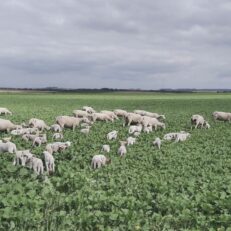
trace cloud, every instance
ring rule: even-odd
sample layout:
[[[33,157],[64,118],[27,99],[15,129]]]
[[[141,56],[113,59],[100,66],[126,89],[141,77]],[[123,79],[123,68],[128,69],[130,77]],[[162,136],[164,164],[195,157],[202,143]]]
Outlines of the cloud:
[[[0,79],[2,87],[41,87],[52,86],[73,88],[80,87],[142,88],[147,89],[192,87],[203,88],[227,87],[231,82],[230,65],[231,31],[229,23],[231,19],[231,3],[227,0],[176,0],[153,1],[149,0],[128,2],[120,0],[115,1],[101,0],[97,1],[93,0],[78,1],[72,0],[41,1],[31,0],[9,0],[0,4],[1,13],[0,18]]]

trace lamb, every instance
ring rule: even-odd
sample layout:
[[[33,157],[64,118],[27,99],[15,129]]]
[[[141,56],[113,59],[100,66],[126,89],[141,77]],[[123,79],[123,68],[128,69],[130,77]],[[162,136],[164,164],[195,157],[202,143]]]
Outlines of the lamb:
[[[0,153],[4,153],[6,152],[11,153],[15,153],[17,150],[16,145],[14,143],[10,142],[8,142],[4,143],[0,142]]]
[[[132,134],[136,132],[141,132],[142,130],[142,125],[140,124],[136,125],[133,125],[129,127],[129,134]]]
[[[205,122],[205,120],[203,116],[196,114],[192,116],[191,119],[191,124],[196,126],[194,127],[197,128],[199,127],[197,126],[203,127],[203,125]],[[191,128],[192,130],[192,127]]]
[[[110,146],[108,145],[103,145],[102,148],[101,152],[102,151],[109,153],[110,151]]]
[[[148,126],[144,127],[143,131],[146,133],[148,133],[148,134],[153,131],[152,126]]]
[[[214,119],[214,120],[227,121],[229,121],[230,123],[231,119],[231,113],[229,112],[223,112],[215,111],[215,113],[214,111],[212,115]]]
[[[0,108],[0,115],[4,114],[5,115],[10,114],[8,115],[12,115],[12,112],[10,111],[6,108]]]
[[[12,130],[22,128],[20,127],[22,126],[13,124],[10,120],[0,119],[0,131],[6,131],[8,132]]]
[[[114,110],[115,115],[118,117],[125,117],[126,116],[128,112],[124,110],[120,109],[115,109],[117,110]]]
[[[49,151],[44,151],[43,153],[45,162],[46,170],[48,173],[48,175],[51,171],[52,172],[54,173],[55,171],[55,167],[54,158],[51,153],[47,152]]]
[[[121,156],[119,157],[123,157],[125,154],[126,156],[127,150],[125,145],[127,144],[127,141],[120,141],[120,145],[121,145],[119,148],[117,153]]]
[[[109,114],[101,113],[93,113],[92,116],[93,122],[98,121],[107,121],[105,122],[109,121],[113,122],[115,120],[108,115]]]
[[[33,146],[37,145],[40,146],[42,145],[40,144],[44,144],[47,143],[47,137],[45,133],[43,136],[39,136],[34,139],[33,142]]]
[[[114,120],[115,119],[117,119],[118,121],[118,119],[117,115],[113,112],[112,111],[102,110],[103,111],[99,112],[107,115]]]
[[[184,141],[191,136],[190,134],[185,132],[186,133],[178,133],[176,137],[175,142],[179,142],[182,141],[180,142]]]
[[[91,126],[87,126],[89,127],[83,128],[79,131],[84,134],[89,134]]]
[[[43,174],[44,172],[44,168],[42,160],[34,156],[33,156],[27,160],[27,164],[28,164],[30,169],[32,168],[37,175]]]
[[[60,125],[62,129],[63,128],[72,128],[73,130],[73,132],[78,125],[79,127],[79,125],[82,121],[84,122],[88,122],[90,121],[86,118],[79,118],[68,116],[59,116],[57,117],[56,118],[56,123]]]
[[[106,157],[103,155],[94,155],[92,159],[91,165],[93,169],[100,168],[105,165],[111,163],[111,159]]]
[[[87,106],[83,106],[83,108],[82,109],[88,113],[91,114],[97,112],[91,107]]]
[[[54,124],[51,126],[51,130],[55,132],[62,132],[62,129],[60,125],[58,124]]]
[[[142,119],[142,123],[144,127],[151,126],[155,128],[153,129],[157,130],[158,127],[160,127],[164,129],[165,129],[165,125],[164,123],[159,121],[155,118],[150,117],[146,116],[143,116]]]
[[[83,118],[81,117],[86,117],[90,114],[86,111],[80,110],[74,110],[73,113],[74,116],[76,117]]]
[[[153,145],[158,147],[159,150],[161,146],[161,139],[157,137],[153,142]]]
[[[45,129],[48,130],[50,130],[50,127],[46,125],[46,124],[43,120],[35,118],[33,118],[29,120],[29,126],[32,127],[37,128],[42,131]]]
[[[22,150],[20,151],[16,151],[15,156],[13,163],[13,165],[17,165],[15,164],[19,165],[21,161],[21,165],[24,166],[25,166],[27,159],[33,157],[31,156],[32,154],[31,155],[30,150]]]
[[[130,137],[128,137],[127,140],[127,146],[135,144],[136,140],[136,138]]]
[[[132,113],[127,113],[127,115],[123,118],[125,118],[125,122],[124,122],[123,126],[127,125],[130,126],[132,124],[140,124],[142,120],[142,116],[138,114]]]
[[[58,139],[62,140],[64,137],[62,133],[54,133],[52,137],[53,140],[58,140]]]
[[[55,152],[59,152],[66,149],[67,148],[71,146],[71,142],[69,141],[65,142],[56,142],[47,144],[46,148],[46,152],[47,151],[52,154]]]
[[[108,133],[107,135],[107,139],[110,140],[117,139],[118,131],[113,130],[113,131]]]

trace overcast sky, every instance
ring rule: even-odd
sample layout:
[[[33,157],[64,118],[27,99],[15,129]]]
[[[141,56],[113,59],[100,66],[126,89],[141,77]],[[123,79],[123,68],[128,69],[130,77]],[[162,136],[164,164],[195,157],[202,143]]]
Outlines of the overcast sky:
[[[134,0],[130,1],[118,0],[1,0],[0,8],[0,87],[45,87],[50,86],[70,88],[100,88],[104,87],[117,88],[135,88],[148,89],[171,88],[231,88],[231,0]]]

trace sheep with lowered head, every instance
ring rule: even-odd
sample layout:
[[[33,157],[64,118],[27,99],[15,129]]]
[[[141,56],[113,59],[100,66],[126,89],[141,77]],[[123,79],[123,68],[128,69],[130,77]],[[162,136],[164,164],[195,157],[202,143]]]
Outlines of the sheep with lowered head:
[[[114,130],[113,131],[108,133],[107,136],[107,140],[112,140],[115,139],[113,140],[117,139],[118,131]]]
[[[110,151],[110,146],[108,145],[103,145],[102,148],[103,149],[100,151],[105,152],[109,153]]]
[[[231,114],[230,112],[226,112],[216,111],[215,112],[214,111],[212,115],[214,119],[214,120],[227,121],[231,122],[229,121],[231,121]]]
[[[42,131],[45,129],[48,130],[50,130],[50,127],[46,125],[46,122],[45,124],[44,120],[39,119],[35,118],[31,118],[29,121],[29,126],[32,127],[37,128]]]
[[[111,163],[111,159],[106,157],[107,156],[101,155],[94,155],[92,159],[91,165],[93,169],[100,168],[105,165]]]

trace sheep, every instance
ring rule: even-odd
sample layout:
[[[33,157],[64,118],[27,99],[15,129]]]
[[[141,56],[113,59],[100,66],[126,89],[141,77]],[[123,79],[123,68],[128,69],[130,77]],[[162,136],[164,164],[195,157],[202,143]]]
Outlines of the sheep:
[[[34,141],[36,137],[40,137],[39,136],[38,132],[37,134],[33,135],[35,134],[24,134],[22,137],[23,140],[27,142],[30,141]]]
[[[6,131],[8,132],[12,130],[21,128],[21,126],[19,125],[13,124],[10,120],[0,119],[0,131]]]
[[[51,130],[55,132],[62,132],[62,129],[60,125],[58,124],[55,124],[51,125]]]
[[[229,112],[223,112],[215,111],[215,113],[214,111],[212,115],[214,119],[214,120],[227,121],[229,121],[230,123],[231,119],[231,113]]]
[[[67,148],[71,146],[71,142],[69,141],[65,141],[67,142],[58,142],[50,143],[46,145],[46,151],[47,151],[52,154],[55,152],[59,152],[66,149]]]
[[[83,128],[79,131],[84,134],[89,134],[91,126],[87,126],[89,127]]]
[[[127,140],[127,146],[135,144],[136,140],[136,138],[130,137],[128,137]]]
[[[107,140],[110,140],[117,139],[118,131],[113,130],[113,131],[108,133],[107,136]]]
[[[108,145],[103,145],[102,148],[101,152],[102,151],[109,153],[110,151],[110,146]]]
[[[44,172],[44,168],[42,160],[34,156],[32,156],[32,157],[28,159],[26,163],[27,163],[30,169],[32,168],[37,175],[43,174]]]
[[[191,124],[196,126],[194,127],[197,128],[198,128],[199,125],[202,129],[204,122],[205,124],[205,120],[203,116],[196,114],[194,115],[192,115],[191,120]],[[192,130],[192,125],[191,128]]]
[[[143,130],[145,133],[149,133],[153,131],[152,126],[145,126]]]
[[[73,132],[78,125],[82,122],[89,122],[89,119],[87,118],[78,118],[70,116],[60,116],[56,117],[56,123],[60,125],[62,129],[63,128],[72,128],[73,130]]]
[[[55,171],[55,167],[54,158],[51,153],[47,152],[49,151],[44,151],[43,153],[45,162],[46,170],[48,173],[48,175],[51,171],[52,172],[54,173]]]
[[[4,152],[15,153],[17,150],[16,146],[15,144],[11,142],[8,142],[4,143],[0,142],[0,153],[6,153]]]
[[[19,165],[21,161],[21,165],[24,166],[25,166],[27,160],[30,156],[30,154],[32,155],[30,152],[30,150],[22,150],[20,151],[16,151],[14,161],[13,160],[13,165],[17,165],[15,164]]]
[[[83,106],[82,110],[86,111],[87,113],[91,114],[97,112],[91,107],[87,106]]]
[[[191,136],[189,133],[185,132],[186,133],[178,133],[176,137],[175,142],[179,142],[182,141],[180,142],[184,141]]]
[[[94,113],[91,115],[93,122],[98,121],[104,121],[108,122],[109,121],[113,122],[115,120],[108,115],[109,114],[101,113]]]
[[[36,134],[34,133],[38,134],[39,130],[36,128],[23,128],[19,129],[13,130],[12,129],[11,134],[17,136],[17,135],[32,134]]]
[[[86,117],[90,114],[86,111],[80,110],[74,110],[73,113],[74,116],[76,117],[83,118],[81,117]]]
[[[117,119],[118,121],[118,118],[116,114],[112,111],[104,110],[103,110],[99,113],[102,113],[108,115],[109,117],[113,119]]]
[[[129,127],[129,134],[132,134],[136,132],[141,132],[142,130],[142,125],[140,124],[136,125],[133,125]]]
[[[33,142],[33,146],[37,145],[40,146],[41,146],[41,144],[47,143],[47,137],[45,133],[43,136],[39,136],[34,139]]]
[[[178,133],[174,132],[176,133],[168,133],[164,135],[163,139],[169,141],[174,140],[177,136]]]
[[[153,129],[157,130],[158,127],[160,127],[164,129],[165,129],[165,124],[162,122],[158,121],[158,119],[146,116],[143,116],[142,119],[142,123],[144,127],[151,126],[155,128]]]
[[[10,111],[6,108],[0,108],[0,115],[4,114],[5,115],[10,114],[8,115],[12,115],[12,112]]]
[[[125,117],[126,116],[128,112],[124,110],[120,109],[115,109],[114,112],[117,117]]]
[[[137,137],[142,133],[140,132],[135,132],[133,135],[133,136]]]
[[[161,146],[161,140],[158,136],[153,142],[153,145],[158,147],[159,150]]]
[[[102,167],[100,166],[103,166],[107,164],[110,164],[111,163],[111,159],[106,157],[103,155],[94,155],[92,159],[91,166],[93,169],[100,168]]]
[[[52,137],[53,140],[58,140],[58,139],[62,140],[64,137],[62,133],[54,133]]]
[[[46,125],[46,124],[43,120],[35,118],[31,118],[29,121],[29,126],[32,127],[37,128],[42,131],[45,129],[48,130],[50,130],[50,127]]]
[[[203,125],[203,127],[206,127],[204,128],[209,129],[211,127],[209,123],[206,121],[205,121]]]
[[[127,141],[120,141],[120,146],[117,153],[121,156],[119,157],[123,157],[125,154],[126,156],[127,150],[125,145],[127,144]]]
[[[132,124],[140,124],[142,120],[142,116],[138,114],[132,113],[126,113],[128,114],[124,117],[125,121],[123,125],[123,126],[127,125],[130,126]]]
[[[160,119],[165,120],[166,119],[165,115],[161,114],[163,115],[157,113],[149,112],[145,112],[145,114],[143,115],[147,116],[158,119],[159,120]]]

